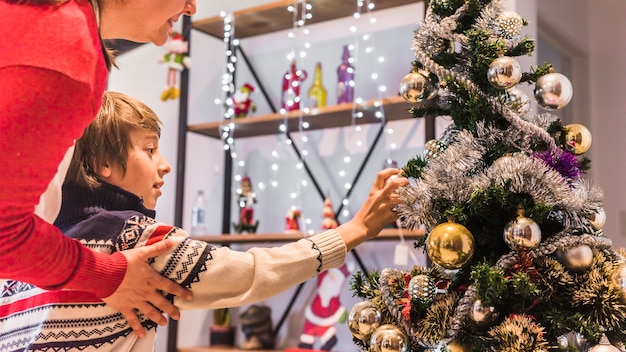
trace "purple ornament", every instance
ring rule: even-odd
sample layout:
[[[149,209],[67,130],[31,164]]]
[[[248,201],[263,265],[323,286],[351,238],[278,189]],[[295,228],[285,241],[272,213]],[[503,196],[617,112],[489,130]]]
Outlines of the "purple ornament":
[[[343,48],[342,62],[339,66],[337,70],[338,77],[337,96],[337,104],[345,103],[349,103],[353,102],[354,96],[354,67],[351,65],[350,60],[351,57],[348,45],[344,45]]]
[[[537,152],[532,155],[537,158],[543,161],[548,166],[556,171],[565,178],[570,179],[578,178],[582,173],[579,160],[577,159],[575,155],[568,151],[556,150],[551,151]]]

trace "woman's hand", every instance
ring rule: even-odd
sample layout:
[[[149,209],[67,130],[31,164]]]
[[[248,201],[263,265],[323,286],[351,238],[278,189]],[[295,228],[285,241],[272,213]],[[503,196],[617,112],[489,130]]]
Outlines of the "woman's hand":
[[[164,295],[171,294],[188,300],[192,300],[192,293],[168,278],[163,277],[148,264],[149,259],[165,253],[174,245],[170,240],[164,240],[148,246],[135,248],[119,252],[126,257],[128,263],[126,273],[120,285],[112,295],[103,299],[104,302],[119,310],[139,337],[145,337],[146,333],[137,315],[137,309],[149,319],[162,326],[167,325],[167,320],[163,314],[164,313],[176,320],[180,317],[180,310],[166,299]]]
[[[401,202],[401,197],[395,192],[399,187],[406,186],[409,182],[407,178],[399,176],[401,170],[393,168],[389,168],[378,172],[378,173],[367,198],[364,202],[359,210],[351,220],[336,229],[342,235],[348,251],[364,241],[376,237],[385,226],[395,221],[398,216],[394,213],[392,209]]]

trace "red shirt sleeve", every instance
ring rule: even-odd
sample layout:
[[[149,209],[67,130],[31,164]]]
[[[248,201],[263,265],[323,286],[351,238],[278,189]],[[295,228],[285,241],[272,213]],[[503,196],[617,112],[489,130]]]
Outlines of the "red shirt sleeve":
[[[78,82],[59,72],[26,66],[11,66],[0,69],[0,86],[3,90],[0,99],[0,277],[29,282],[48,289],[78,289],[93,292],[100,297],[106,297],[113,293],[123,278],[126,268],[126,261],[122,254],[106,255],[91,251],[76,241],[66,237],[56,228],[34,215],[34,207],[56,171],[65,151],[74,139],[78,138],[94,113],[91,98],[81,102],[77,97],[90,97],[94,92],[88,84]]]

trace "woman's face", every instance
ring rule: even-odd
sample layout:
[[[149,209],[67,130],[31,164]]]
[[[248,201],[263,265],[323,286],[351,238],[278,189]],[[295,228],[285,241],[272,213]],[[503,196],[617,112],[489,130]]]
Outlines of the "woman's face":
[[[184,15],[190,16],[196,13],[196,0],[102,0],[101,15],[101,34],[104,39],[124,39],[142,43],[151,42],[157,45],[162,45],[166,42],[174,24]]]

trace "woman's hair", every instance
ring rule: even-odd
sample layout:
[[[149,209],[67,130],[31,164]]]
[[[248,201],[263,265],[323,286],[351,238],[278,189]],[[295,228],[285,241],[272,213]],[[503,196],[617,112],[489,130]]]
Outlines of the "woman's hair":
[[[101,184],[96,172],[100,167],[112,164],[119,164],[126,173],[128,152],[132,144],[130,137],[130,132],[137,129],[153,131],[160,135],[160,128],[161,122],[156,113],[143,103],[132,97],[118,92],[105,92],[100,110],[97,116],[85,129],[81,138],[76,141],[73,155],[65,181],[74,183],[93,190]]]

